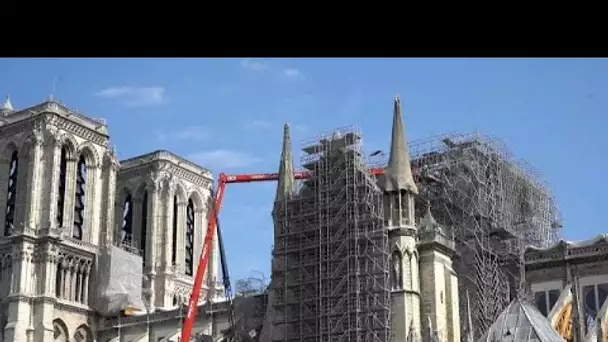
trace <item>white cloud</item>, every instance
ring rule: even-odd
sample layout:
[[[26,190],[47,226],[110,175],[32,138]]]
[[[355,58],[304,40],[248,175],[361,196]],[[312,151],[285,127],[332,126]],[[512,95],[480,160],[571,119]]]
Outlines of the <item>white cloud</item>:
[[[208,130],[204,127],[200,126],[190,126],[184,128],[180,130],[169,132],[157,132],[157,138],[161,143],[168,140],[195,141],[202,141],[210,139],[210,134]]]
[[[301,124],[299,125],[295,125],[294,128],[296,130],[304,133],[309,131],[309,127],[307,125]]]
[[[243,68],[252,70],[257,71],[264,71],[269,69],[269,66],[265,61],[248,58],[241,60],[241,65]]]
[[[254,130],[267,130],[272,128],[276,125],[268,121],[260,120],[255,120],[253,121],[245,124],[245,128],[247,129]]]
[[[217,150],[207,151],[190,154],[188,158],[204,167],[211,168],[220,168],[222,169],[246,167],[259,162],[259,159],[249,154],[243,152],[219,149]]]
[[[267,131],[271,131],[282,132],[283,127],[284,123],[283,122],[277,123],[261,120],[255,120],[244,125],[245,129],[252,130]],[[290,127],[291,127],[293,131],[296,131],[304,133],[309,131],[309,126],[302,124],[296,124],[290,123]]]
[[[123,102],[127,105],[132,106],[153,106],[162,104],[166,102],[166,90],[162,87],[143,87],[121,86],[115,86],[107,88],[95,93],[95,95],[102,98],[118,100]]]
[[[291,79],[300,79],[305,77],[299,69],[292,68],[288,68],[283,70],[283,74],[287,77]]]
[[[259,72],[271,72],[275,76],[279,76],[280,78],[292,80],[299,80],[304,79],[304,75],[299,69],[293,68],[277,68],[276,66],[272,66],[269,61],[265,60],[246,58],[241,61],[241,67],[254,71]]]

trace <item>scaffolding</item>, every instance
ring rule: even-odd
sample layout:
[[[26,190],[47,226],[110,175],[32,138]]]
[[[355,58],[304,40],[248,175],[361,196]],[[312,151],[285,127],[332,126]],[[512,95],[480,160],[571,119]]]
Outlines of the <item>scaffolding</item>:
[[[471,294],[472,316],[475,336],[481,336],[515,295],[521,290],[524,248],[529,245],[545,247],[559,240],[562,235],[561,222],[554,198],[546,185],[541,182],[529,165],[514,158],[500,141],[477,133],[467,134],[449,134],[410,143],[410,151],[412,158],[412,167],[420,179],[432,179],[436,182],[423,182],[420,187],[420,196],[430,202],[434,217],[444,226],[452,229],[460,256],[457,268],[462,286],[468,289]],[[461,310],[461,318],[465,317],[464,306]],[[417,211],[424,210],[423,206],[418,206]],[[461,298],[460,304],[467,301]]]
[[[390,330],[390,307],[388,235],[383,226],[382,197],[375,177],[370,176],[362,153],[361,134],[359,130],[350,127],[329,132],[303,144],[302,167],[311,172],[312,176],[297,185],[292,196],[275,204],[275,239],[272,268],[273,275],[272,284],[274,311],[272,341],[289,342],[293,341],[306,342],[333,341],[388,342]]]
[[[250,277],[238,280],[235,285],[236,295],[233,301],[235,314],[235,335],[238,336],[237,340],[243,342],[256,342],[260,340],[261,331],[262,331],[268,298],[267,293],[268,284],[262,274],[262,277]]]

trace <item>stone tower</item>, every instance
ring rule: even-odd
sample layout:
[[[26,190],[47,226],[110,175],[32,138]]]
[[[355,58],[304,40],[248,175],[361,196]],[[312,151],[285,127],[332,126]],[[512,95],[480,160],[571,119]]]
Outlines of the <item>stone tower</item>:
[[[187,304],[190,296],[196,270],[207,228],[207,218],[212,189],[212,176],[210,171],[163,149],[121,161],[117,175],[116,214],[114,236],[115,244],[129,244],[139,250],[143,260],[143,270],[150,296],[151,308],[170,308],[180,304]],[[217,236],[215,236],[211,260],[200,300],[221,296],[221,286],[218,281],[219,273],[219,261]]]
[[[460,342],[460,327],[458,281],[456,274],[452,266],[453,257],[455,253],[455,245],[453,240],[437,222],[432,215],[430,206],[427,202],[427,212],[419,224],[419,236],[418,249],[420,256],[421,292],[422,303],[421,314],[426,325],[423,330],[423,337],[424,341]]]
[[[389,233],[389,243],[391,250],[391,283],[392,289],[391,302],[391,332],[393,341],[404,341],[406,337],[416,341],[420,339],[420,285],[417,244],[417,232],[415,220],[415,196],[419,193],[413,178],[401,109],[400,100],[397,96],[394,101],[394,111],[391,144],[389,160],[383,180],[385,225]]]
[[[114,185],[117,163],[114,153],[107,148],[109,140],[106,121],[88,118],[51,99],[35,106],[16,111],[8,98],[2,107],[0,121],[0,206],[4,212],[0,217],[0,258],[2,274],[0,281],[0,294],[4,300],[0,312],[4,341],[92,341],[95,322],[91,320],[90,294],[97,248],[106,238],[106,233],[113,225],[114,208],[112,195],[109,191]]]

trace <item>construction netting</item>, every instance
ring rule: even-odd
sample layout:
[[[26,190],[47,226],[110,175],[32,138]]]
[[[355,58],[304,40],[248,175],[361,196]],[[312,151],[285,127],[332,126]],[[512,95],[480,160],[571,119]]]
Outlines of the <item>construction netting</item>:
[[[132,311],[145,310],[145,305],[142,299],[142,282],[143,278],[142,265],[142,257],[115,246],[105,246],[100,252],[98,262],[98,285],[95,289],[96,294],[95,309],[103,315],[115,315],[123,311]]]

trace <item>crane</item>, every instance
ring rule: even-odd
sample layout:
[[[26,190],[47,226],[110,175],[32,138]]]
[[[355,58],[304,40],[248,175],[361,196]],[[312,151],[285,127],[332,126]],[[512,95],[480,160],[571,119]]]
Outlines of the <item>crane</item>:
[[[218,242],[220,253],[224,283],[229,313],[230,324],[230,328],[234,328],[234,314],[232,310],[231,295],[230,297],[231,289],[223,243],[218,223],[218,214],[222,207],[225,191],[227,184],[240,183],[251,183],[260,182],[277,181],[279,177],[279,173],[266,173],[229,175],[221,172],[218,179],[218,185],[214,202],[212,203],[211,210],[209,214],[208,225],[195,277],[192,291],[189,302],[187,314],[182,329],[180,341],[189,342],[198,312],[198,304],[201,288],[207,271],[213,245],[213,240],[216,233],[218,234]],[[294,172],[294,179],[299,180],[310,178],[312,174],[306,171]],[[378,176],[384,174],[384,168],[373,168],[369,170],[371,175]],[[412,170],[415,175],[419,176],[418,170]],[[436,180],[429,177],[429,180],[436,181]]]

